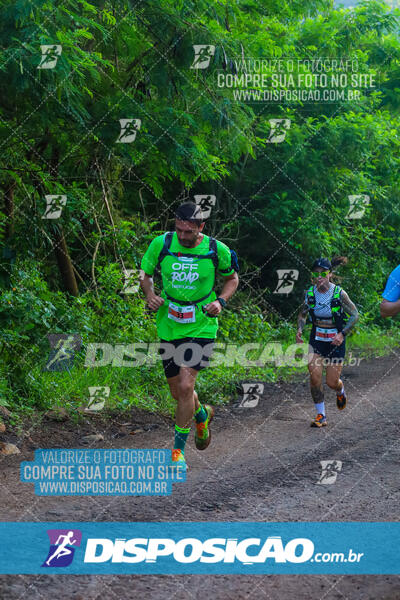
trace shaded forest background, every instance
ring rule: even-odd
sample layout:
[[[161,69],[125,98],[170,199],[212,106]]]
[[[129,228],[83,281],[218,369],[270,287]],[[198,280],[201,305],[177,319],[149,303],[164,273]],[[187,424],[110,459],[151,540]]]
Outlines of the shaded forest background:
[[[161,368],[84,368],[84,357],[88,343],[125,344],[156,340],[154,318],[146,313],[142,294],[122,294],[126,270],[135,268],[152,237],[172,227],[173,207],[197,194],[214,194],[217,200],[205,230],[238,251],[242,268],[240,290],[220,320],[220,341],[234,343],[278,340],[284,344],[294,343],[295,317],[309,279],[312,260],[318,256],[348,255],[349,263],[341,272],[343,286],[357,304],[362,316],[353,344],[381,351],[397,338],[395,322],[383,322],[378,313],[379,295],[389,273],[399,263],[400,87],[399,11],[391,11],[384,1],[363,1],[352,11],[334,8],[332,0],[218,0],[151,0],[144,2],[67,0],[58,5],[52,0],[1,2],[0,39],[2,92],[0,99],[1,190],[0,403],[27,411],[61,404],[75,410],[88,395],[88,386],[111,386],[110,406],[124,408],[134,403],[152,410],[172,410]],[[259,58],[356,58],[362,72],[376,75],[379,88],[365,91],[360,100],[331,103],[240,103],[216,85],[217,72],[235,73],[235,61],[243,56]],[[202,375],[200,393],[224,402],[238,381],[250,376],[273,380],[278,376],[276,368],[247,369],[239,366]],[[83,343],[71,371],[46,373],[50,333],[80,333]],[[277,284],[277,269],[297,269],[300,277],[290,295],[273,294]],[[194,44],[215,44],[215,53],[207,69],[192,69]],[[283,143],[269,144],[270,118],[284,118],[292,121]],[[371,200],[362,219],[348,219],[349,195],[366,194]],[[47,195],[65,195],[67,200],[59,219],[44,219]],[[134,143],[118,143],[121,119],[141,119]],[[39,68],[43,44],[63,46],[54,69]]]

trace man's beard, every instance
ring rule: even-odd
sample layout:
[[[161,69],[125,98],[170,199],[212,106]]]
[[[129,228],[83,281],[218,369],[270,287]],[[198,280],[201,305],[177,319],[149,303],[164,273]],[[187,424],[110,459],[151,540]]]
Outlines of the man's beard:
[[[192,247],[196,241],[198,236],[197,235],[194,239],[189,241],[189,240],[180,241],[180,244],[183,246],[188,247]]]

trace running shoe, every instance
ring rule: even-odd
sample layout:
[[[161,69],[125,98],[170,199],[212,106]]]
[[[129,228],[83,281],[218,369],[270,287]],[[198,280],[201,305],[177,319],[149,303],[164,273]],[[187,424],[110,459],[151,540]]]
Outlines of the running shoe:
[[[209,426],[214,416],[214,408],[209,405],[204,405],[205,410],[206,410],[208,415],[206,421],[201,423],[196,423],[195,442],[196,448],[199,450],[205,450],[209,446],[211,439],[211,431]]]
[[[327,425],[327,421],[326,416],[322,415],[323,414],[318,414],[315,418],[311,423],[311,427],[319,427],[317,428],[323,427]]]
[[[172,452],[172,462],[176,463],[186,468],[187,470],[187,464],[185,459],[184,454],[181,449],[173,449]]]
[[[339,410],[343,410],[346,406],[347,397],[346,396],[344,389],[342,394],[337,394],[337,399],[336,401],[337,407]]]

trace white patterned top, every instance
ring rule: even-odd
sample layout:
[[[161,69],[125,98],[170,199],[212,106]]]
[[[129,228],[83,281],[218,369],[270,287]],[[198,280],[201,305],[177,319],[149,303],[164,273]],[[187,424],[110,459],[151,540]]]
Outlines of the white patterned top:
[[[313,289],[315,297],[315,306],[314,313],[316,317],[323,318],[332,318],[331,302],[336,284],[330,283],[330,286],[326,292],[319,292],[315,285]],[[307,291],[305,301],[308,306]]]

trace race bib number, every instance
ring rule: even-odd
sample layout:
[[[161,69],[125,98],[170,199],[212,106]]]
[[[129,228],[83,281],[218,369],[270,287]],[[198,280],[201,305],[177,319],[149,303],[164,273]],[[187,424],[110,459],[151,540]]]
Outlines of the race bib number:
[[[338,332],[336,328],[324,328],[316,327],[315,340],[320,341],[331,342],[335,336]]]
[[[195,323],[195,312],[196,308],[195,305],[184,306],[180,306],[172,303],[170,303],[168,309],[168,318],[180,323]]]

